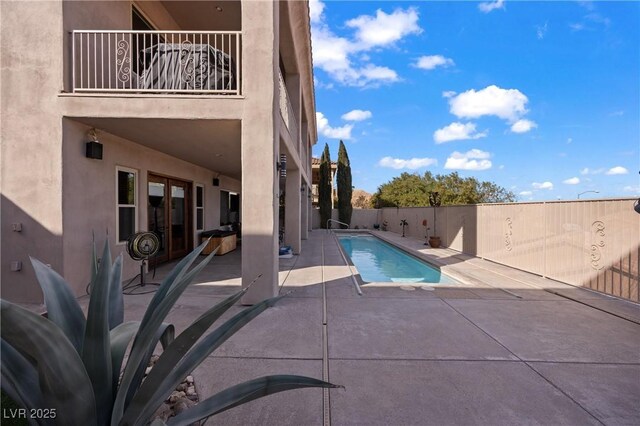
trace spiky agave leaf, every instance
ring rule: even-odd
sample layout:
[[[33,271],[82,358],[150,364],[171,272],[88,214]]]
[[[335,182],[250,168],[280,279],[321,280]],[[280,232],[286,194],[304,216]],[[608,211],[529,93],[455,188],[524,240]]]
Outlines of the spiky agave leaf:
[[[97,276],[98,270],[98,260],[96,247],[95,240],[95,232],[92,232],[92,255],[91,260],[90,275],[91,279],[88,288],[88,292],[90,295],[91,288]]]
[[[157,399],[151,399],[157,391],[169,389],[169,394],[175,386],[171,387],[171,383],[167,383],[167,376],[188,351],[215,321],[241,298],[250,287],[246,288],[230,296],[207,311],[196,320],[176,338],[174,342],[165,349],[126,410],[123,419],[123,423],[134,423],[138,419],[144,419],[157,408]],[[159,392],[164,396],[166,392]]]
[[[113,394],[112,379],[111,349],[109,331],[109,294],[112,272],[111,255],[108,243],[106,240],[96,280],[93,284],[89,303],[82,355],[82,359],[92,384],[95,397],[98,424],[108,424],[110,417]]]
[[[335,385],[324,381],[304,376],[290,375],[272,375],[258,378],[230,387],[201,402],[189,409],[168,420],[167,425],[172,426],[190,425],[194,422],[219,413],[259,398],[276,393],[294,389],[314,387],[327,388],[342,388],[342,386]]]
[[[155,333],[152,341],[143,357],[143,362],[139,363],[136,370],[129,389],[129,393],[127,395],[126,402],[127,406],[138,390],[143,380],[150,359],[158,342],[160,342],[164,350],[173,340],[175,335],[175,328],[172,324],[163,322]]]
[[[1,337],[16,350],[32,358],[36,362],[43,399],[43,407],[55,409],[58,423],[66,425],[93,425],[96,421],[96,407],[92,385],[79,354],[65,335],[56,325],[47,319],[2,299],[0,304]]]
[[[73,345],[78,353],[81,355],[86,322],[83,312],[67,282],[55,271],[43,263],[36,259],[30,258],[38,282],[42,290],[47,311],[48,319],[57,325]]]
[[[112,380],[113,398],[115,398],[115,392],[117,389],[119,378],[126,350],[133,337],[139,328],[140,322],[136,321],[129,321],[121,324],[110,331],[111,360],[112,366]]]
[[[199,255],[207,244],[209,240],[204,242],[188,255],[183,258],[170,272],[165,278],[153,296],[143,317],[142,324],[146,324],[150,319],[153,313],[169,291],[174,283],[183,277],[187,270]]]
[[[1,384],[4,391],[18,404],[25,408],[30,409],[43,407],[43,399],[38,382],[38,375],[35,366],[18,351],[3,339],[0,340],[2,359],[0,366],[2,379]]]
[[[116,259],[112,269],[112,274],[109,286],[109,301],[108,308],[109,330],[112,330],[123,322],[124,318],[124,302],[122,292],[122,271],[123,257],[121,253]]]
[[[111,418],[111,422],[113,426],[117,425],[122,417],[125,407],[135,388],[132,388],[140,363],[145,362],[145,356],[157,330],[177,299],[198,272],[202,270],[215,255],[216,249],[188,273],[186,271],[205,247],[206,241],[182,260],[171,272],[159,287],[144,315],[139,331],[136,335],[120,385],[116,395]]]
[[[136,421],[129,424],[142,424],[153,412],[189,372],[193,371],[204,359],[245,325],[269,307],[273,306],[282,296],[277,296],[254,305],[235,315],[211,333],[206,336],[201,340],[171,369],[167,366],[162,371],[163,376],[161,384],[154,388],[146,387],[140,391],[145,393],[140,398],[149,398],[149,402],[144,405],[144,409],[137,415]],[[160,375],[161,369],[155,374]],[[148,397],[150,392],[152,396]]]

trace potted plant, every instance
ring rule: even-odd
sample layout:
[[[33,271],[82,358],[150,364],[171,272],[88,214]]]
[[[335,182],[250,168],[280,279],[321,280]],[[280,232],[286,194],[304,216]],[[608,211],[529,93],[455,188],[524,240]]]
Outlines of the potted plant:
[[[440,237],[437,234],[437,207],[440,207],[441,203],[441,195],[437,192],[429,192],[429,203],[431,207],[434,207],[434,233],[429,239],[429,245],[434,248],[440,247],[441,243]]]

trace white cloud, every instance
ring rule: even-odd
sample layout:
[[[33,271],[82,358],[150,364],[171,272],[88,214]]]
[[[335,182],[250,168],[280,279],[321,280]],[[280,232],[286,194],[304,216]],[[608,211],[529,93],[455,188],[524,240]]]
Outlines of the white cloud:
[[[357,30],[355,36],[360,50],[366,50],[371,48],[390,45],[411,34],[418,34],[423,31],[418,25],[418,13],[416,8],[408,8],[407,10],[399,9],[394,10],[390,15],[379,9],[377,10],[375,16],[363,15],[346,22],[346,26]]]
[[[550,181],[546,181],[542,183],[534,182],[532,183],[532,187],[536,189],[545,189],[552,190],[553,188],[553,183],[549,182]]]
[[[625,186],[623,189],[624,192],[629,192],[637,194],[640,194],[640,185],[636,186],[634,186],[628,185],[630,186]]]
[[[362,15],[347,22],[347,26],[357,30],[353,38],[339,36],[333,33],[327,22],[323,19],[325,6],[320,0],[314,0],[310,5],[313,57],[314,67],[322,70],[328,74],[330,78],[345,86],[366,87],[375,87],[383,84],[396,82],[400,80],[398,73],[388,67],[372,64],[366,51],[376,48],[382,48],[391,46],[405,36],[418,33],[422,31],[418,25],[418,14],[417,9],[409,8],[405,10],[397,8],[391,15],[378,10],[375,16]]]
[[[511,131],[515,133],[525,133],[538,126],[537,125],[536,123],[530,120],[526,119],[521,119],[517,121],[511,126]]]
[[[568,25],[571,29],[571,30],[576,32],[585,29],[585,25],[581,23],[572,23]]]
[[[432,70],[438,67],[447,67],[455,65],[454,61],[441,55],[433,55],[429,56],[421,56],[414,65],[416,67],[422,69],[428,70]]]
[[[492,85],[478,91],[472,89],[449,98],[450,112],[460,118],[478,118],[487,115],[493,115],[511,122],[515,122],[528,112],[526,105],[529,99],[523,93],[516,89],[503,89],[494,85]]]
[[[573,185],[579,184],[580,183],[580,179],[577,177],[573,177],[568,179],[567,179],[563,181],[564,184]]]
[[[496,1],[490,2],[483,2],[478,5],[478,9],[484,13],[489,13],[494,10],[499,9],[504,9],[505,0],[496,0]]]
[[[448,99],[451,98],[456,95],[456,92],[454,91],[445,91],[441,93],[443,97]]]
[[[349,58],[352,47],[350,43],[347,39],[334,35],[325,25],[312,25],[313,58],[314,66],[318,67],[322,69],[339,81],[346,79],[352,71],[352,65]]]
[[[466,123],[454,122],[449,125],[434,132],[433,137],[434,141],[438,144],[458,140],[479,139],[487,136],[487,131],[483,132],[477,132],[475,123]]]
[[[478,171],[490,169],[493,165],[489,159],[491,155],[490,153],[482,151],[478,149],[473,149],[465,153],[462,153],[455,151],[448,157],[444,167],[445,169],[464,170],[473,170]]]
[[[524,196],[531,196],[533,194],[532,191],[521,191],[519,194],[519,195]]]
[[[596,11],[595,5],[591,2],[590,5],[584,7],[590,12],[583,16],[580,22],[572,23],[568,26],[574,31],[578,31],[587,30],[593,31],[604,27],[605,28],[610,26],[611,22],[609,18],[598,13]]]
[[[544,39],[545,36],[548,30],[548,20],[544,25],[540,26],[536,26],[536,30],[537,38],[541,40]]]
[[[603,168],[596,169],[584,168],[579,172],[583,175],[596,175],[604,173],[607,170]]]
[[[569,144],[571,144],[573,141],[574,140],[570,137],[568,138],[566,143]]]
[[[628,174],[628,170],[625,168],[620,166],[616,166],[608,170],[605,174],[608,175],[619,175]]]
[[[437,164],[437,160],[430,158],[417,158],[405,159],[393,158],[388,156],[381,159],[378,164],[383,167],[386,167],[396,169],[409,169],[413,170]]]
[[[343,120],[350,121],[362,121],[368,119],[372,117],[372,113],[368,110],[366,111],[358,109],[356,109],[342,115],[341,117]]]
[[[617,110],[619,111],[614,111],[610,113],[609,112],[609,116],[623,116],[624,114],[624,110]]]
[[[310,19],[312,23],[315,23],[320,22],[324,8],[325,7],[323,2],[319,0],[310,0],[309,3],[310,15]]]
[[[354,124],[347,124],[343,126],[339,127],[331,127],[327,119],[322,112],[316,112],[317,129],[320,134],[328,138],[335,139],[351,140],[351,132]]]
[[[389,82],[395,82],[399,80],[399,78],[396,72],[388,67],[378,66],[372,64],[367,64],[363,69],[362,67],[358,72],[361,82],[354,85],[358,86],[363,86],[367,84],[372,81]]]

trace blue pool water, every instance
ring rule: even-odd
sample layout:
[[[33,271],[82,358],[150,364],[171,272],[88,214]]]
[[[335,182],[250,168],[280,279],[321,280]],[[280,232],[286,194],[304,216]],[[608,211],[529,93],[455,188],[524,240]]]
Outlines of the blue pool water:
[[[437,269],[418,259],[371,235],[347,235],[337,237],[345,252],[351,259],[361,276],[363,281],[368,282],[422,283],[453,285],[459,285],[457,281],[443,274]]]

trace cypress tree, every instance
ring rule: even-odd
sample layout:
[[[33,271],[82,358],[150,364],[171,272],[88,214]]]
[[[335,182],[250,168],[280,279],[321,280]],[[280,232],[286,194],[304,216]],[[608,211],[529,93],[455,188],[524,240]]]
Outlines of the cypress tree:
[[[340,141],[337,164],[337,181],[338,203],[338,207],[339,221],[350,224],[352,215],[353,208],[351,203],[352,197],[352,177],[350,164],[346,148],[342,140]]]
[[[327,221],[331,218],[332,208],[332,193],[331,170],[331,162],[328,144],[326,144],[321,159],[319,171],[319,204],[321,228],[327,228]]]

